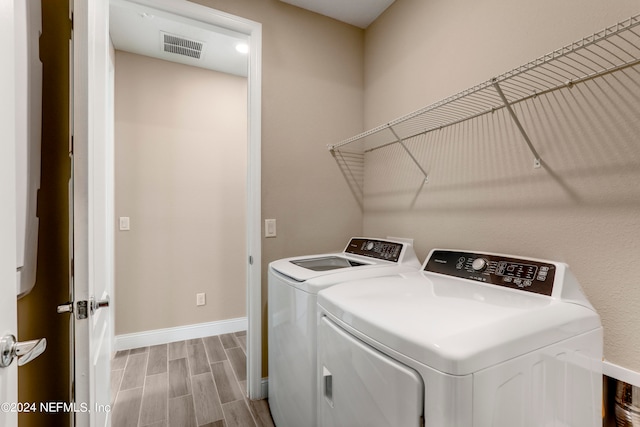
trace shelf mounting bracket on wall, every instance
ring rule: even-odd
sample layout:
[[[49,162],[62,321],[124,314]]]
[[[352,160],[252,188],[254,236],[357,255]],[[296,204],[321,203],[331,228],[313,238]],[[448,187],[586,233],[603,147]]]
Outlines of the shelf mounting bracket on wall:
[[[523,137],[528,147],[534,156],[533,168],[541,168],[541,159],[531,141],[514,111],[511,105],[507,99],[498,82],[495,78],[492,81],[493,85],[501,99],[505,107],[509,113],[514,123],[519,130]]]
[[[398,142],[410,157],[415,164],[420,170],[424,176],[424,182],[428,184],[428,174],[420,164],[418,161],[404,143],[404,141],[400,138],[391,125],[389,125],[389,129],[392,133]]]

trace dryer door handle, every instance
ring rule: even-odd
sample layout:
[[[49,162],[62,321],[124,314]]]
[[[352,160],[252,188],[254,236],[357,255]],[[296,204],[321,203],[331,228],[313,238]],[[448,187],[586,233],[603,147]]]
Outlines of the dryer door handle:
[[[331,372],[327,368],[323,366],[323,386],[324,396],[330,406],[333,408],[334,405],[333,400],[333,383],[332,379],[333,379]]]

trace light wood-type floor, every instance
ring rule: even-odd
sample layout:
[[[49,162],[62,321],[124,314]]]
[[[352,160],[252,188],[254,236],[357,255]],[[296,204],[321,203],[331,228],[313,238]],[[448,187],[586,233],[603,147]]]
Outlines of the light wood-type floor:
[[[250,401],[245,397],[246,383],[246,332],[234,333],[117,352],[112,361],[111,380],[112,408],[112,427],[141,427],[145,426],[162,427],[254,427],[274,427],[266,400]]]

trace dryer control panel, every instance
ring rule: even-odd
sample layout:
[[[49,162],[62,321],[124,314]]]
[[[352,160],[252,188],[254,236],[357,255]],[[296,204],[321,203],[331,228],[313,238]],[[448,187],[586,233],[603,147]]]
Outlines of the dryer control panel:
[[[399,261],[403,246],[403,243],[394,242],[383,240],[359,238],[352,238],[346,248],[344,252],[388,261],[397,262]]]
[[[513,258],[502,255],[440,250],[432,251],[431,256],[425,266],[424,271],[439,273],[460,278],[478,281],[508,288],[516,289],[551,296],[556,269],[554,264],[534,260]]]

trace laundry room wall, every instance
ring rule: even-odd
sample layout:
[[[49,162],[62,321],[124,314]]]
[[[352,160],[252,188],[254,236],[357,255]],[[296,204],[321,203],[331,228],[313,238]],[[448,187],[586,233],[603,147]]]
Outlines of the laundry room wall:
[[[116,50],[115,71],[115,217],[130,217],[130,231],[116,231],[115,316],[115,331],[117,335],[246,317],[246,266],[247,86],[246,78],[160,60]],[[196,306],[196,293],[206,293],[206,306]]]
[[[262,23],[262,217],[277,219],[277,237],[262,239],[263,351],[263,375],[267,376],[267,306],[267,265],[273,260],[292,256],[342,250],[350,237],[362,234],[362,210],[335,161],[326,148],[328,144],[363,130],[364,30],[275,0],[197,0],[203,5]]]
[[[334,159],[329,155],[327,144],[363,129],[363,64],[364,34],[363,30],[321,15],[301,9],[278,0],[197,0],[196,3],[259,22],[263,25],[262,68],[262,202],[263,218],[276,218],[278,237],[263,239],[263,278],[266,285],[266,264],[273,260],[291,256],[343,249],[349,237],[361,233],[362,212],[341,175]]]
[[[425,185],[422,174],[397,144],[365,155],[364,235],[404,235],[415,237],[418,256],[425,257],[430,249],[440,247],[515,254],[567,262],[604,321],[605,359],[632,370],[640,371],[640,336],[637,332],[640,309],[640,288],[635,266],[640,252],[640,113],[640,70],[639,66],[549,94],[514,107],[546,167],[533,169],[533,157],[506,112],[502,110],[407,142],[430,177]],[[606,3],[597,0],[535,1],[484,0],[471,2],[462,0],[397,0],[365,33],[365,129],[371,128],[483,82],[640,12],[636,0],[618,0]]]

